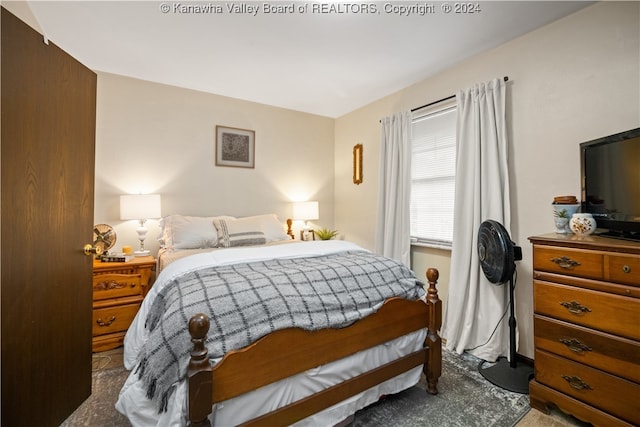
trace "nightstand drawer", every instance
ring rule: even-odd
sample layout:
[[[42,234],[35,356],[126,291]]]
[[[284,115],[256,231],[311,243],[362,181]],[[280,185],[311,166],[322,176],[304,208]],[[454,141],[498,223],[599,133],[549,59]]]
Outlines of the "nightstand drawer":
[[[587,366],[540,350],[535,351],[535,377],[537,381],[552,388],[636,425],[640,424],[640,405],[638,405],[638,396],[640,396],[640,385],[617,377]]]
[[[621,377],[640,383],[640,369],[637,368],[640,363],[640,343],[631,340],[538,315],[534,315],[535,347],[602,370]]]
[[[599,253],[591,251],[583,251],[575,249],[551,248],[537,245],[534,249],[534,270],[538,270],[566,274],[574,276],[596,279],[603,279],[603,255]]]
[[[109,350],[122,345],[125,335],[143,300],[153,283],[153,274],[156,264],[155,258],[151,256],[137,257],[127,262],[102,262],[96,259],[93,264],[93,333],[92,348],[94,352]]]
[[[135,316],[140,306],[140,302],[136,303],[103,308],[93,310],[93,335],[95,336],[118,332],[126,331],[129,327]]]
[[[128,296],[143,295],[141,274],[131,274],[127,275],[121,274],[101,274],[93,276],[93,300],[95,301],[113,298],[127,297]]]
[[[540,314],[594,329],[618,335],[631,339],[640,340],[640,300],[633,298],[569,286],[534,280],[534,310],[536,314]]]

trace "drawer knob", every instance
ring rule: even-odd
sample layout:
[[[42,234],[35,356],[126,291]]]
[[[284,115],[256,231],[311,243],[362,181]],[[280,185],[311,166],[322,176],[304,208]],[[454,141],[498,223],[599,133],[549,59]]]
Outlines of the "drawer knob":
[[[593,390],[593,388],[579,377],[575,376],[562,375],[563,379],[568,382],[571,387],[577,390]]]
[[[111,316],[106,322],[101,319],[103,318],[98,318],[97,321],[96,321],[99,326],[104,327],[110,326],[116,319],[115,316]]]
[[[592,351],[592,348],[575,338],[562,338],[558,340],[569,348],[568,349],[574,352],[579,354],[586,351]]]
[[[624,265],[622,268],[623,272],[628,274],[629,273],[631,272],[631,267],[628,265]]]
[[[575,267],[580,265],[580,263],[565,256],[560,257],[552,258],[551,261],[556,264],[562,268],[567,269],[572,269]]]
[[[583,314],[587,312],[591,312],[591,309],[587,307],[582,305],[576,301],[574,300],[575,301],[568,302],[564,301],[559,303],[564,307],[570,312],[577,315]]]

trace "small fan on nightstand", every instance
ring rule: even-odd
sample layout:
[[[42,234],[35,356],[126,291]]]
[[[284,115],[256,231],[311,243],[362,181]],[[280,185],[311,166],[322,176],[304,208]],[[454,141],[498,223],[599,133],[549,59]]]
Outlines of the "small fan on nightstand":
[[[479,228],[477,246],[480,263],[484,274],[492,284],[502,285],[509,280],[509,308],[510,312],[509,323],[510,350],[508,362],[505,358],[499,358],[495,364],[485,368],[481,364],[478,369],[481,374],[490,382],[509,391],[525,394],[529,394],[529,382],[533,375],[533,368],[529,366],[516,361],[516,323],[514,305],[514,287],[515,261],[522,260],[522,250],[512,242],[507,231],[501,223],[492,220],[488,220],[483,222]]]
[[[114,230],[110,225],[104,224],[98,224],[93,226],[93,246],[96,247],[100,246],[102,249],[101,254],[107,254],[108,250],[112,248],[116,242],[117,238],[116,234]]]

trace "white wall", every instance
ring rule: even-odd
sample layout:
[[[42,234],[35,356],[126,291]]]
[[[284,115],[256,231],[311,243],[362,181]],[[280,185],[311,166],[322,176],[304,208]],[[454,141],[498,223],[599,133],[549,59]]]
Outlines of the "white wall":
[[[347,238],[373,249],[376,216],[379,139],[379,119],[395,112],[413,108],[451,95],[478,82],[508,76],[508,123],[510,142],[510,168],[512,211],[512,239],[523,248],[524,261],[518,263],[516,302],[520,339],[519,353],[533,358],[532,291],[532,252],[527,237],[554,231],[550,203],[555,195],[580,195],[578,143],[640,126],[640,2],[601,2],[458,65],[444,72],[338,119],[336,123],[335,159],[336,179],[336,227],[344,231]],[[427,266],[437,267],[441,271],[440,288],[442,297],[446,298],[449,272],[449,257],[439,250],[414,248],[412,255],[412,268],[423,277]],[[347,185],[351,175],[350,150],[356,142],[364,145],[364,182],[361,186]]]
[[[138,246],[135,221],[122,222],[119,218],[119,194],[160,193],[162,198],[162,214],[245,216],[264,213],[276,213],[283,223],[291,216],[291,200],[319,200],[320,219],[316,222],[318,226],[333,227],[334,181],[334,120],[329,118],[109,74],[99,73],[97,96],[95,223],[106,223],[115,227],[118,238],[115,249],[119,250],[124,245]],[[255,169],[215,166],[215,125],[255,130]],[[149,233],[144,245],[156,253],[158,248],[157,237],[159,230],[157,221],[148,221]]]

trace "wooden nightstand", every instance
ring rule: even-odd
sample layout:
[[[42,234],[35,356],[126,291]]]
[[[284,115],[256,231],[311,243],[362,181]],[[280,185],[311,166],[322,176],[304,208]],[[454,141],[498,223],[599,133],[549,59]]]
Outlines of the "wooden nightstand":
[[[105,351],[122,345],[126,332],[137,312],[144,297],[153,283],[156,260],[151,256],[137,257],[131,261],[125,262],[102,262],[94,259],[93,268],[93,325],[92,332],[93,336],[92,347],[93,352]]]

